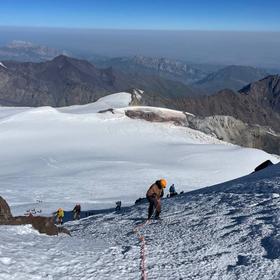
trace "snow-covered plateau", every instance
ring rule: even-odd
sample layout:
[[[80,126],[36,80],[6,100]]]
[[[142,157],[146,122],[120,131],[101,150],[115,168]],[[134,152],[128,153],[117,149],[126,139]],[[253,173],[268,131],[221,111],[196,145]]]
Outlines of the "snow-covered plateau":
[[[37,208],[47,215],[59,207],[70,210],[77,203],[81,203],[84,209],[92,209],[112,207],[116,200],[121,200],[124,205],[131,205],[138,197],[143,197],[148,186],[159,178],[166,178],[169,184],[174,183],[179,191],[187,191],[219,183],[245,175],[253,171],[255,167],[265,160],[270,159],[275,163],[279,161],[275,157],[260,150],[243,148],[220,141],[201,132],[185,127],[177,126],[170,122],[164,123],[148,122],[143,120],[131,119],[126,116],[123,108],[127,107],[131,101],[131,93],[118,93],[100,99],[96,103],[80,106],[73,106],[62,108],[41,107],[37,108],[0,107],[0,170],[1,182],[0,193],[8,202],[11,206],[13,214],[22,214],[30,208]],[[184,114],[173,110],[153,108],[157,113],[161,110],[162,114],[179,116]],[[105,109],[116,108],[113,112]],[[147,107],[142,108],[147,111]]]
[[[37,108],[16,108],[0,107],[0,174],[1,178],[0,195],[6,199],[15,215],[24,214],[26,210],[33,208],[40,209],[42,213],[48,215],[59,207],[70,211],[78,201],[84,210],[113,207],[116,200],[121,200],[126,205],[132,205],[137,198],[145,196],[146,189],[158,178],[166,178],[169,184],[174,183],[178,191],[193,191],[176,197],[162,200],[162,221],[153,221],[138,230],[145,239],[145,270],[149,279],[280,279],[280,240],[277,235],[280,225],[278,205],[280,201],[280,164],[230,182],[225,182],[251,173],[257,165],[268,159],[277,164],[278,158],[259,150],[243,148],[220,141],[201,132],[167,122],[158,123],[129,118],[125,114],[125,109],[131,101],[130,93],[119,93],[101,99],[95,103],[64,108],[41,107]],[[104,212],[79,221],[69,222],[64,225],[71,231],[72,237],[62,234],[55,237],[41,235],[29,226],[0,226],[0,279],[141,279],[140,258],[141,243],[134,229],[145,221],[147,214],[147,203],[137,205],[125,208],[119,212]],[[156,108],[163,114],[180,115],[180,112]]]

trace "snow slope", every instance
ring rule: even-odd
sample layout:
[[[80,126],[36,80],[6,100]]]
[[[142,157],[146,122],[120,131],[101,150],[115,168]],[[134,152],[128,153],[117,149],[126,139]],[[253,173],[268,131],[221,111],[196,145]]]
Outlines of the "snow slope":
[[[192,190],[232,179],[249,173],[259,164],[267,159],[277,162],[274,157],[262,151],[253,149],[247,149],[225,143],[205,134],[188,128],[176,126],[171,123],[153,123],[126,117],[123,109],[117,109],[112,112],[96,113],[113,107],[117,108],[128,107],[132,96],[128,93],[119,93],[101,99],[95,103],[87,105],[56,109],[51,107],[29,108],[12,108],[0,107],[0,174],[1,180],[0,193],[12,206],[13,214],[21,214],[30,209],[42,210],[44,214],[49,214],[59,207],[70,210],[79,201],[84,209],[92,209],[114,207],[114,201],[121,199],[124,204],[131,204],[139,197],[144,196],[148,186],[157,179],[162,177],[166,178],[169,184],[174,183],[179,191]],[[162,113],[170,114],[170,110],[160,109]]]
[[[151,223],[140,229],[146,241],[146,270],[148,279],[188,279],[205,280],[212,279],[235,280],[278,280],[280,275],[280,237],[279,233],[280,223],[279,217],[280,189],[280,163],[259,172],[239,179],[206,189],[199,190],[172,198],[163,200],[162,221]],[[57,237],[51,237],[40,235],[29,227],[25,226],[17,227],[1,227],[0,236],[0,265],[1,279],[32,279],[101,279],[140,279],[140,241],[133,232],[136,226],[143,222],[146,216],[147,203],[129,208],[119,213],[100,214],[80,221],[72,222],[66,225],[72,232],[72,237],[61,235]]]

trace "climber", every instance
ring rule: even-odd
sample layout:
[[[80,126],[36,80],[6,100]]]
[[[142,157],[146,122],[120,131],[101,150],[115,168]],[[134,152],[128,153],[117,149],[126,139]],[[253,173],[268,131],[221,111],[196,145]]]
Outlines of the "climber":
[[[81,207],[80,204],[76,204],[73,210],[72,209],[73,215],[73,219],[75,220],[79,220],[80,218],[81,211]]]
[[[169,189],[169,194],[170,192],[169,197],[171,197],[175,196],[179,193],[176,192],[174,184],[172,184]]]
[[[57,224],[62,225],[63,224],[64,210],[61,208],[59,208],[56,213],[57,220]]]
[[[120,211],[121,209],[121,201],[117,201],[116,204],[116,208],[115,209],[116,211]]]
[[[167,183],[165,179],[160,179],[153,184],[151,185],[146,194],[146,196],[149,202],[148,217],[149,220],[152,216],[155,208],[155,219],[159,219],[159,217],[161,210],[161,204],[160,200],[162,196],[163,198],[164,193],[163,189],[166,188]]]

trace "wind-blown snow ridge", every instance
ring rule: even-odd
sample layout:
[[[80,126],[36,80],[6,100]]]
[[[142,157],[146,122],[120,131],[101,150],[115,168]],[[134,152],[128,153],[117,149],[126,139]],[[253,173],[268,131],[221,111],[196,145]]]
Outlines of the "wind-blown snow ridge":
[[[121,92],[119,93],[113,94],[99,99],[97,102],[88,104],[86,105],[76,105],[67,107],[63,107],[58,109],[60,112],[76,114],[97,113],[97,112],[111,108],[120,108],[128,106],[132,100],[131,93]]]

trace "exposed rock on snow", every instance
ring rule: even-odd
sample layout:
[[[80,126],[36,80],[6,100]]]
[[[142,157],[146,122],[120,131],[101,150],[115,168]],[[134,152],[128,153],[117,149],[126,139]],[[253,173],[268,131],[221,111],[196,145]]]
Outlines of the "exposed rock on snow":
[[[147,107],[139,106],[137,107],[132,107],[125,110],[126,116],[135,119],[143,119],[152,122],[172,122],[177,125],[186,126],[200,131],[224,141],[246,147],[255,148],[259,148],[271,153],[280,155],[280,135],[269,128],[256,125],[250,125],[230,116],[224,116],[216,115],[218,116],[201,117],[195,116],[191,114],[178,111],[161,108]]]
[[[133,89],[130,91],[132,99],[129,105],[131,106],[135,106],[142,105],[142,97],[144,93],[144,91],[139,89]]]
[[[184,125],[186,121],[186,115],[183,113],[178,111],[160,108],[148,107],[144,107],[140,106],[142,107],[132,107],[128,109],[125,109],[125,115],[133,119],[141,119],[152,122],[172,122],[178,125]]]
[[[10,208],[7,202],[0,196],[0,224],[1,222],[1,221],[5,221],[10,219],[12,216]]]
[[[67,229],[63,228],[58,228],[54,223],[53,217],[43,217],[30,215],[28,216],[21,216],[13,217],[11,213],[10,208],[7,202],[0,196],[0,225],[22,225],[31,224],[33,228],[39,231],[39,233],[43,233],[49,235],[58,235],[59,232],[70,234],[70,233]]]
[[[196,117],[188,116],[187,118],[186,125],[191,128],[196,129],[224,141],[246,147],[263,149],[268,152],[280,155],[280,134],[277,133],[266,127],[255,125],[250,125],[241,121],[230,116],[212,116],[203,118],[201,117]]]

